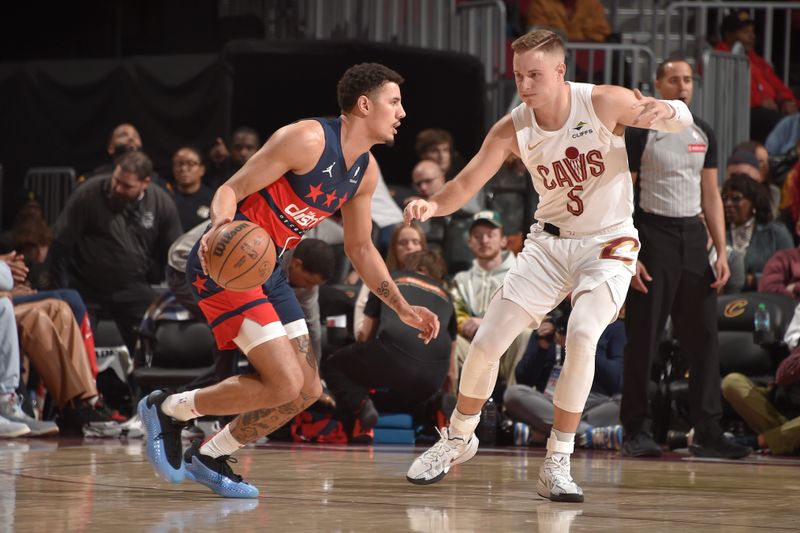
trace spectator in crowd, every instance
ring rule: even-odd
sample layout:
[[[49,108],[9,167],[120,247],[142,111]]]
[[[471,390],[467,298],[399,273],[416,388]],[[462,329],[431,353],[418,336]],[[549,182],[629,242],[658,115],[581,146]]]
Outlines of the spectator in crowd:
[[[31,200],[17,213],[13,230],[13,255],[6,256],[11,261],[24,261],[24,265],[27,269],[27,277],[24,284],[20,284],[15,288],[13,300],[14,305],[52,298],[63,300],[69,305],[80,328],[82,337],[94,376],[98,373],[93,332],[87,310],[82,298],[75,290],[67,289],[48,290],[52,285],[46,262],[53,239],[53,232],[44,220],[38,202]]]
[[[784,342],[791,351],[790,355],[779,364],[774,383],[767,387],[756,386],[746,375],[738,373],[728,374],[722,381],[722,393],[725,398],[756,435],[749,443],[754,448],[765,449],[774,454],[790,454],[800,451],[800,397],[797,392],[800,376],[800,304],[796,309],[792,320],[784,336]]]
[[[174,199],[183,230],[187,231],[204,221],[208,221],[210,214],[210,206],[214,192],[201,181],[207,169],[203,163],[200,151],[192,147],[185,146],[178,149],[173,155],[172,166],[175,185]]]
[[[60,424],[64,430],[80,430],[87,424],[93,427],[93,434],[102,436],[111,431],[117,436],[120,431],[110,412],[100,404],[94,377],[82,340],[82,336],[67,303],[53,298],[21,304],[2,304],[3,339],[0,344],[0,416],[7,420],[26,425],[33,436],[56,434],[59,428],[52,423],[35,420],[23,411],[16,391],[20,386],[20,348],[24,351],[60,412]],[[25,274],[13,260],[6,256],[0,258],[0,300],[6,301],[25,280]],[[13,284],[8,282],[13,275]]]
[[[405,411],[414,411],[416,406],[430,398],[447,383],[448,390],[455,390],[454,360],[456,325],[452,301],[444,288],[442,279],[446,271],[443,259],[434,251],[418,251],[407,256],[404,270],[392,270],[391,275],[404,297],[413,305],[425,306],[438,316],[440,323],[447,326],[428,344],[419,343],[418,332],[401,322],[388,306],[374,295],[370,295],[365,310],[365,317],[357,334],[357,342],[336,352],[324,362],[321,371],[339,406],[347,418],[354,420],[353,434],[354,440],[359,440],[370,434],[378,419],[378,412],[368,393],[368,389],[385,388],[389,390],[380,406]]]
[[[739,173],[746,174],[763,186],[767,191],[773,218],[777,217],[781,201],[781,190],[771,182],[769,175],[768,153],[761,143],[751,141],[737,146],[727,161],[726,172],[726,177]]]
[[[412,201],[420,199],[426,200],[443,188],[446,181],[441,167],[432,160],[424,159],[415,165],[412,171],[412,186],[417,195],[408,197],[403,201],[406,205]],[[439,217],[441,218],[428,220],[422,223],[422,227],[430,244],[435,244],[440,248],[444,248],[445,229],[452,217]],[[473,215],[480,210],[483,203],[483,193],[479,192],[464,206],[455,214],[459,216],[466,216]]]
[[[728,253],[724,235],[723,205],[717,186],[718,169],[715,134],[709,125],[693,114],[693,125],[677,133],[652,132],[636,128],[626,128],[625,137],[631,176],[640,189],[635,220],[641,245],[635,275],[628,293],[625,324],[628,342],[625,356],[621,418],[625,431],[623,453],[629,456],[659,456],[662,451],[651,435],[652,416],[648,395],[652,365],[668,317],[672,317],[677,338],[690,366],[690,415],[697,437],[690,451],[699,456],[738,458],[748,455],[747,449],[724,437],[719,423],[722,413],[719,385],[719,349],[717,339],[717,292],[729,279]],[[683,58],[662,62],[657,69],[655,87],[662,98],[691,103],[693,92],[692,68]],[[713,264],[708,261],[706,225],[715,249],[716,259]],[[765,192],[754,180],[748,178],[751,186]]]
[[[20,382],[20,359],[13,305],[7,293],[13,288],[14,281],[11,269],[5,261],[0,261],[0,400],[11,395],[15,395]],[[14,421],[7,418],[0,413],[0,438],[10,438],[24,436],[31,433],[30,427],[22,421]]]
[[[797,146],[800,142],[800,113],[793,113],[793,114],[783,117],[768,135],[764,144],[769,153],[775,156],[783,156],[793,151],[798,152]]]
[[[568,41],[577,42],[604,42],[611,33],[611,28],[605,14],[605,10],[601,2],[597,0],[532,0],[529,5],[528,20],[529,27],[549,29],[557,32],[566,37]]]
[[[452,135],[447,130],[436,128],[430,128],[420,131],[417,135],[415,145],[416,152],[420,160],[430,160],[439,165],[447,180],[452,179],[463,168],[465,163],[462,157],[454,149],[454,144]]]
[[[107,148],[107,152],[111,160],[97,167],[91,172],[78,178],[79,183],[91,178],[108,178],[113,172],[116,167],[116,160],[122,155],[129,152],[143,151],[143,144],[141,136],[135,126],[129,123],[121,123],[112,130]],[[171,191],[172,187],[165,181],[154,171],[151,174],[151,182],[166,190]]]
[[[533,442],[544,442],[552,427],[554,410],[553,397],[555,386],[563,364],[562,357],[567,323],[566,316],[559,319],[546,318],[533,336],[524,355],[515,369],[516,383],[506,390],[503,398],[508,414],[515,420],[524,422],[533,429]],[[577,430],[577,443],[582,446],[590,446],[618,448],[622,442],[622,429],[619,424],[620,402],[622,390],[623,354],[626,341],[624,323],[618,319],[605,329],[598,342],[595,360],[595,378]]]
[[[742,9],[733,11],[723,18],[720,30],[722,40],[716,45],[717,50],[746,54],[750,62],[751,78],[750,84],[751,112],[751,138],[763,142],[782,117],[798,111],[797,101],[791,89],[783,83],[767,60],[757,54],[754,48],[756,36],[753,21],[748,10]]]
[[[783,294],[796,300],[800,301],[800,248],[796,247],[780,250],[770,257],[764,266],[758,285],[758,292]]]
[[[428,245],[425,234],[419,224],[415,223],[409,226],[397,225],[390,238],[388,250],[385,260],[387,268],[390,272],[397,270],[407,269],[405,263],[408,256],[415,252],[428,250]],[[356,333],[363,328],[364,310],[370,293],[369,288],[362,284],[356,299],[353,320],[353,333]]]
[[[731,265],[731,270],[739,270],[745,273],[744,285],[740,287],[726,285],[725,292],[756,291],[761,274],[768,259],[780,250],[793,247],[793,240],[785,225],[773,221],[771,209],[767,191],[759,184],[745,174],[733,174],[723,183],[722,194],[725,210],[725,218],[727,226],[726,241],[735,254],[731,254],[731,260],[741,261],[741,265]]]
[[[91,180],[75,191],[60,215],[55,228],[55,240],[51,251],[52,275],[57,287],[73,287],[80,292],[92,312],[99,308],[114,319],[129,351],[133,353],[137,327],[145,311],[155,296],[149,284],[162,279],[167,251],[171,243],[180,236],[181,227],[174,201],[169,194],[157,187],[151,187],[152,162],[142,151],[125,153],[118,158],[116,168],[110,177]]]
[[[513,253],[505,249],[507,242],[500,215],[496,211],[484,210],[475,214],[469,230],[468,245],[474,257],[472,268],[455,274],[451,293],[456,311],[458,332],[456,353],[459,373],[469,351],[470,345],[480,326],[491,299],[503,283],[507,273],[514,264],[516,259]],[[498,382],[502,387],[516,383],[515,370],[528,344],[532,330],[527,328],[511,344],[500,360],[498,375]]]
[[[234,130],[229,141],[230,148],[221,137],[217,138],[209,153],[209,166],[204,177],[205,184],[214,191],[223,183],[242,167],[245,162],[252,157],[261,145],[261,140],[257,131],[251,127],[243,126]]]

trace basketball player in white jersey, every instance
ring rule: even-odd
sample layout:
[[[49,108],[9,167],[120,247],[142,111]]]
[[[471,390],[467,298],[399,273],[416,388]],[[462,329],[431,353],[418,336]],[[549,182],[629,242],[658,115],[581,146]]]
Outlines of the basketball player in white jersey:
[[[417,485],[439,482],[453,465],[472,459],[479,445],[474,432],[479,422],[481,408],[493,391],[501,355],[525,326],[537,327],[546,314],[571,293],[573,308],[567,330],[565,363],[554,393],[554,420],[537,486],[538,494],[553,501],[582,502],[583,492],[570,475],[570,455],[573,451],[575,434],[593,379],[596,344],[604,328],[617,317],[635,270],[639,241],[632,221],[633,193],[623,135],[625,125],[671,132],[679,131],[692,123],[691,113],[683,102],[656,100],[625,88],[565,82],[564,44],[554,32],[536,29],[512,43],[516,86],[523,103],[493,125],[478,153],[454,180],[431,198],[410,203],[404,211],[406,222],[451,214],[466,203],[493,176],[511,153],[520,157],[527,166],[540,197],[535,222],[514,267],[508,273],[502,288],[495,294],[473,341],[461,375],[458,402],[449,427],[441,431],[441,440],[413,462],[406,478]]]

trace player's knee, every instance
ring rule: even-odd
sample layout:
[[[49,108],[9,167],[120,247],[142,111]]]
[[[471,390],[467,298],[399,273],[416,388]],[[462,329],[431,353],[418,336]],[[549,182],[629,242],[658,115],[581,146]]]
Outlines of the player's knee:
[[[566,344],[568,352],[571,358],[575,354],[579,357],[593,357],[596,351],[597,343],[599,339],[598,335],[590,328],[579,325],[570,324],[567,333]]]
[[[323,389],[318,375],[314,375],[313,379],[307,379],[302,389],[302,393],[307,400],[311,400],[315,401],[322,395]]]
[[[263,386],[262,393],[264,403],[274,405],[275,403],[282,404],[290,402],[299,397],[304,385],[304,379],[302,371],[298,365],[289,365],[287,364],[275,370],[272,374],[262,381]]]

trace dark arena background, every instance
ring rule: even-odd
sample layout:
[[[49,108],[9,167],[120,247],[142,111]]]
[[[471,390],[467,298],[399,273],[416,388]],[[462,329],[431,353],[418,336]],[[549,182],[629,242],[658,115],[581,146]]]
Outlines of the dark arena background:
[[[518,0],[34,0],[4,3],[0,17],[0,532],[255,531],[579,532],[584,531],[797,531],[800,433],[800,1]],[[515,72],[513,41],[535,30],[553,30],[564,41],[566,81],[621,86],[661,100],[682,100],[694,115],[692,126],[673,132],[624,128],[628,169],[602,174],[603,183],[624,180],[624,195],[571,201],[590,190],[585,170],[573,165],[590,135],[612,138],[594,111],[585,122],[556,113],[558,99],[533,107],[553,86],[550,73]],[[554,386],[570,353],[570,330],[586,328],[571,313],[585,281],[573,255],[563,261],[538,242],[585,243],[610,229],[576,221],[578,232],[536,215],[540,197],[573,213],[622,213],[630,235],[603,243],[601,277],[622,259],[632,283],[589,361],[575,357],[595,379],[575,432],[558,431],[567,412],[554,407]],[[245,175],[277,184],[240,200],[238,215],[264,226],[280,254],[273,274],[255,294],[223,290],[202,271],[195,247],[214,213],[212,197],[234,209],[227,180]],[[393,143],[372,147],[380,175],[367,218],[362,201],[331,215],[357,192],[363,175],[349,138],[339,138],[337,83],[347,69],[361,63],[379,63],[401,74],[402,118],[345,117],[382,133],[397,128]],[[513,320],[482,334],[489,302],[507,296],[512,270],[534,272],[526,298],[561,279],[553,311],[533,317],[502,354],[496,384],[478,420],[455,410],[461,371],[475,338],[504,338]],[[269,174],[290,155],[274,149],[273,133],[287,124],[313,117],[332,120],[324,153],[309,175]],[[461,176],[486,184],[448,214],[406,228],[403,210],[439,193],[459,196]],[[493,125],[520,105],[524,117],[561,116],[557,134],[535,123],[482,147]],[[414,324],[424,332],[439,322],[439,335],[424,345],[389,291],[387,271],[408,303],[431,310]],[[571,189],[547,187],[550,168],[534,148],[562,134],[555,163]],[[458,431],[474,421],[480,445],[474,458],[460,462],[472,442]],[[489,173],[468,163],[480,152],[500,167]],[[440,472],[439,481],[415,475],[418,459]],[[354,263],[385,297],[371,296]],[[574,483],[583,490],[580,498],[556,496]],[[554,264],[568,273],[563,280],[546,269]],[[584,112],[567,90],[568,109]],[[323,218],[316,228],[297,226]]]

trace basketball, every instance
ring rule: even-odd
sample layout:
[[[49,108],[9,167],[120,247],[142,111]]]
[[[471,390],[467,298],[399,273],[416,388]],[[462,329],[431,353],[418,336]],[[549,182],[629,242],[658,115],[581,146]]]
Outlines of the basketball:
[[[206,263],[209,275],[216,284],[226,289],[237,291],[247,291],[261,286],[273,272],[276,258],[275,246],[269,234],[260,226],[248,221],[236,220],[222,225],[209,236],[207,243]]]

